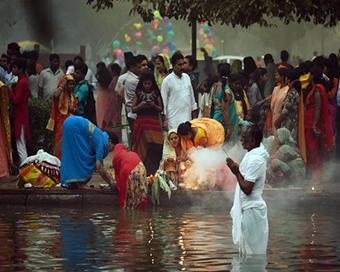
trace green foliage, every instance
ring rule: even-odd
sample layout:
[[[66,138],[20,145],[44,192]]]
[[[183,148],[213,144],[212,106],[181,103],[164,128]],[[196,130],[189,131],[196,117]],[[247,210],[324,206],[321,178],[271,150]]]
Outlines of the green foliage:
[[[29,98],[28,108],[29,112],[29,121],[31,136],[31,145],[32,151],[35,155],[39,149],[43,149],[50,154],[53,154],[54,140],[54,134],[48,130],[46,128],[50,115],[52,107],[52,101],[39,98]]]
[[[154,18],[154,11],[158,9],[161,15],[171,18],[186,20],[191,24],[193,21],[200,22],[207,21],[211,24],[219,23],[234,26],[239,25],[243,27],[248,27],[254,24],[258,24],[262,26],[271,26],[270,19],[277,18],[281,20],[286,24],[292,22],[311,21],[315,24],[334,27],[340,19],[339,0],[330,0],[326,1],[322,0],[257,0],[124,0],[133,4],[130,14],[138,14],[146,22],[151,22]],[[122,2],[119,0],[86,0],[88,4],[98,11],[107,8],[113,8],[115,2]]]

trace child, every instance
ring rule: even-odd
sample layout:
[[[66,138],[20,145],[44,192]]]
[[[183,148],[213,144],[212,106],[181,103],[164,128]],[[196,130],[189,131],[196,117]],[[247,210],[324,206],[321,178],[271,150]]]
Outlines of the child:
[[[17,149],[19,157],[19,166],[28,157],[27,153],[26,142],[30,139],[30,135],[28,111],[29,86],[25,74],[27,67],[27,60],[20,58],[13,61],[12,74],[18,77],[18,81],[16,85],[15,89],[12,89],[13,84],[9,89],[9,95],[10,99],[13,104],[14,131]]]
[[[137,114],[134,127],[133,151],[139,155],[147,170],[148,175],[155,174],[162,156],[163,137],[160,112],[161,114],[163,107],[161,96],[156,82],[153,73],[149,71],[145,71],[141,76],[134,95],[132,103],[132,112]]]

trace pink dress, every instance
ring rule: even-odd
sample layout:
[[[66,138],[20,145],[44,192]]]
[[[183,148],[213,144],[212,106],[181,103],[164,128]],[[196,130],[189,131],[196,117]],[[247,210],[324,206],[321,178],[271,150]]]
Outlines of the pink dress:
[[[105,89],[99,82],[99,88],[97,97],[96,102],[96,112],[97,124],[98,128],[103,129],[103,122],[104,118],[108,105],[109,97],[109,93],[108,89]]]

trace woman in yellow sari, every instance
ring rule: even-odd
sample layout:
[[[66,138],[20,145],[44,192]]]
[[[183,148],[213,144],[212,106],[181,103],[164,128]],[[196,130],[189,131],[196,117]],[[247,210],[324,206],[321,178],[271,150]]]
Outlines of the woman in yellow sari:
[[[181,138],[181,144],[184,152],[187,152],[190,148],[200,146],[205,147],[209,147],[221,144],[223,144],[225,139],[225,133],[224,128],[221,123],[213,119],[207,118],[198,118],[191,121],[180,124],[177,131]]]
[[[54,96],[54,101],[52,107],[50,118],[46,128],[51,131],[55,133],[54,155],[60,159],[61,159],[61,148],[62,132],[63,124],[67,117],[78,113],[78,109],[77,106],[78,100],[76,95],[72,93],[74,86],[75,82],[73,76],[65,74],[59,81],[58,87],[55,91]]]
[[[156,56],[155,60],[155,64],[156,68],[154,74],[158,88],[161,90],[161,85],[164,78],[169,74],[170,62],[170,61],[167,55],[163,54],[160,54]]]

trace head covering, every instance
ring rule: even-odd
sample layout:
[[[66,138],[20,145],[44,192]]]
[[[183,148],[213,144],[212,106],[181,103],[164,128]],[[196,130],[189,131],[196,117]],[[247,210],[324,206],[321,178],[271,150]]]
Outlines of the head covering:
[[[71,66],[68,66],[66,73],[66,74],[70,75],[75,73],[74,72],[75,69],[73,65],[69,65]]]
[[[171,158],[176,159],[176,153],[175,149],[170,142],[169,138],[172,133],[176,133],[180,140],[180,137],[177,132],[177,129],[172,129],[168,131],[166,140],[165,141],[163,147],[163,152],[162,157],[163,159],[167,158]]]
[[[69,74],[65,74],[64,78],[68,81],[75,81],[72,75]]]
[[[233,60],[231,67],[231,74],[234,74],[242,72],[242,61],[237,59]]]
[[[168,74],[170,66],[171,66],[170,61],[167,55],[166,55],[162,53],[156,56],[156,59],[158,56],[162,57],[164,65],[167,71],[165,76],[162,76],[160,72],[156,69],[158,68],[155,69],[154,74],[156,81],[157,84],[160,90],[162,82],[166,75]]]
[[[286,128],[279,128],[277,131],[278,138],[281,144],[291,144],[295,145],[297,144],[296,142],[291,135],[291,132]]]

